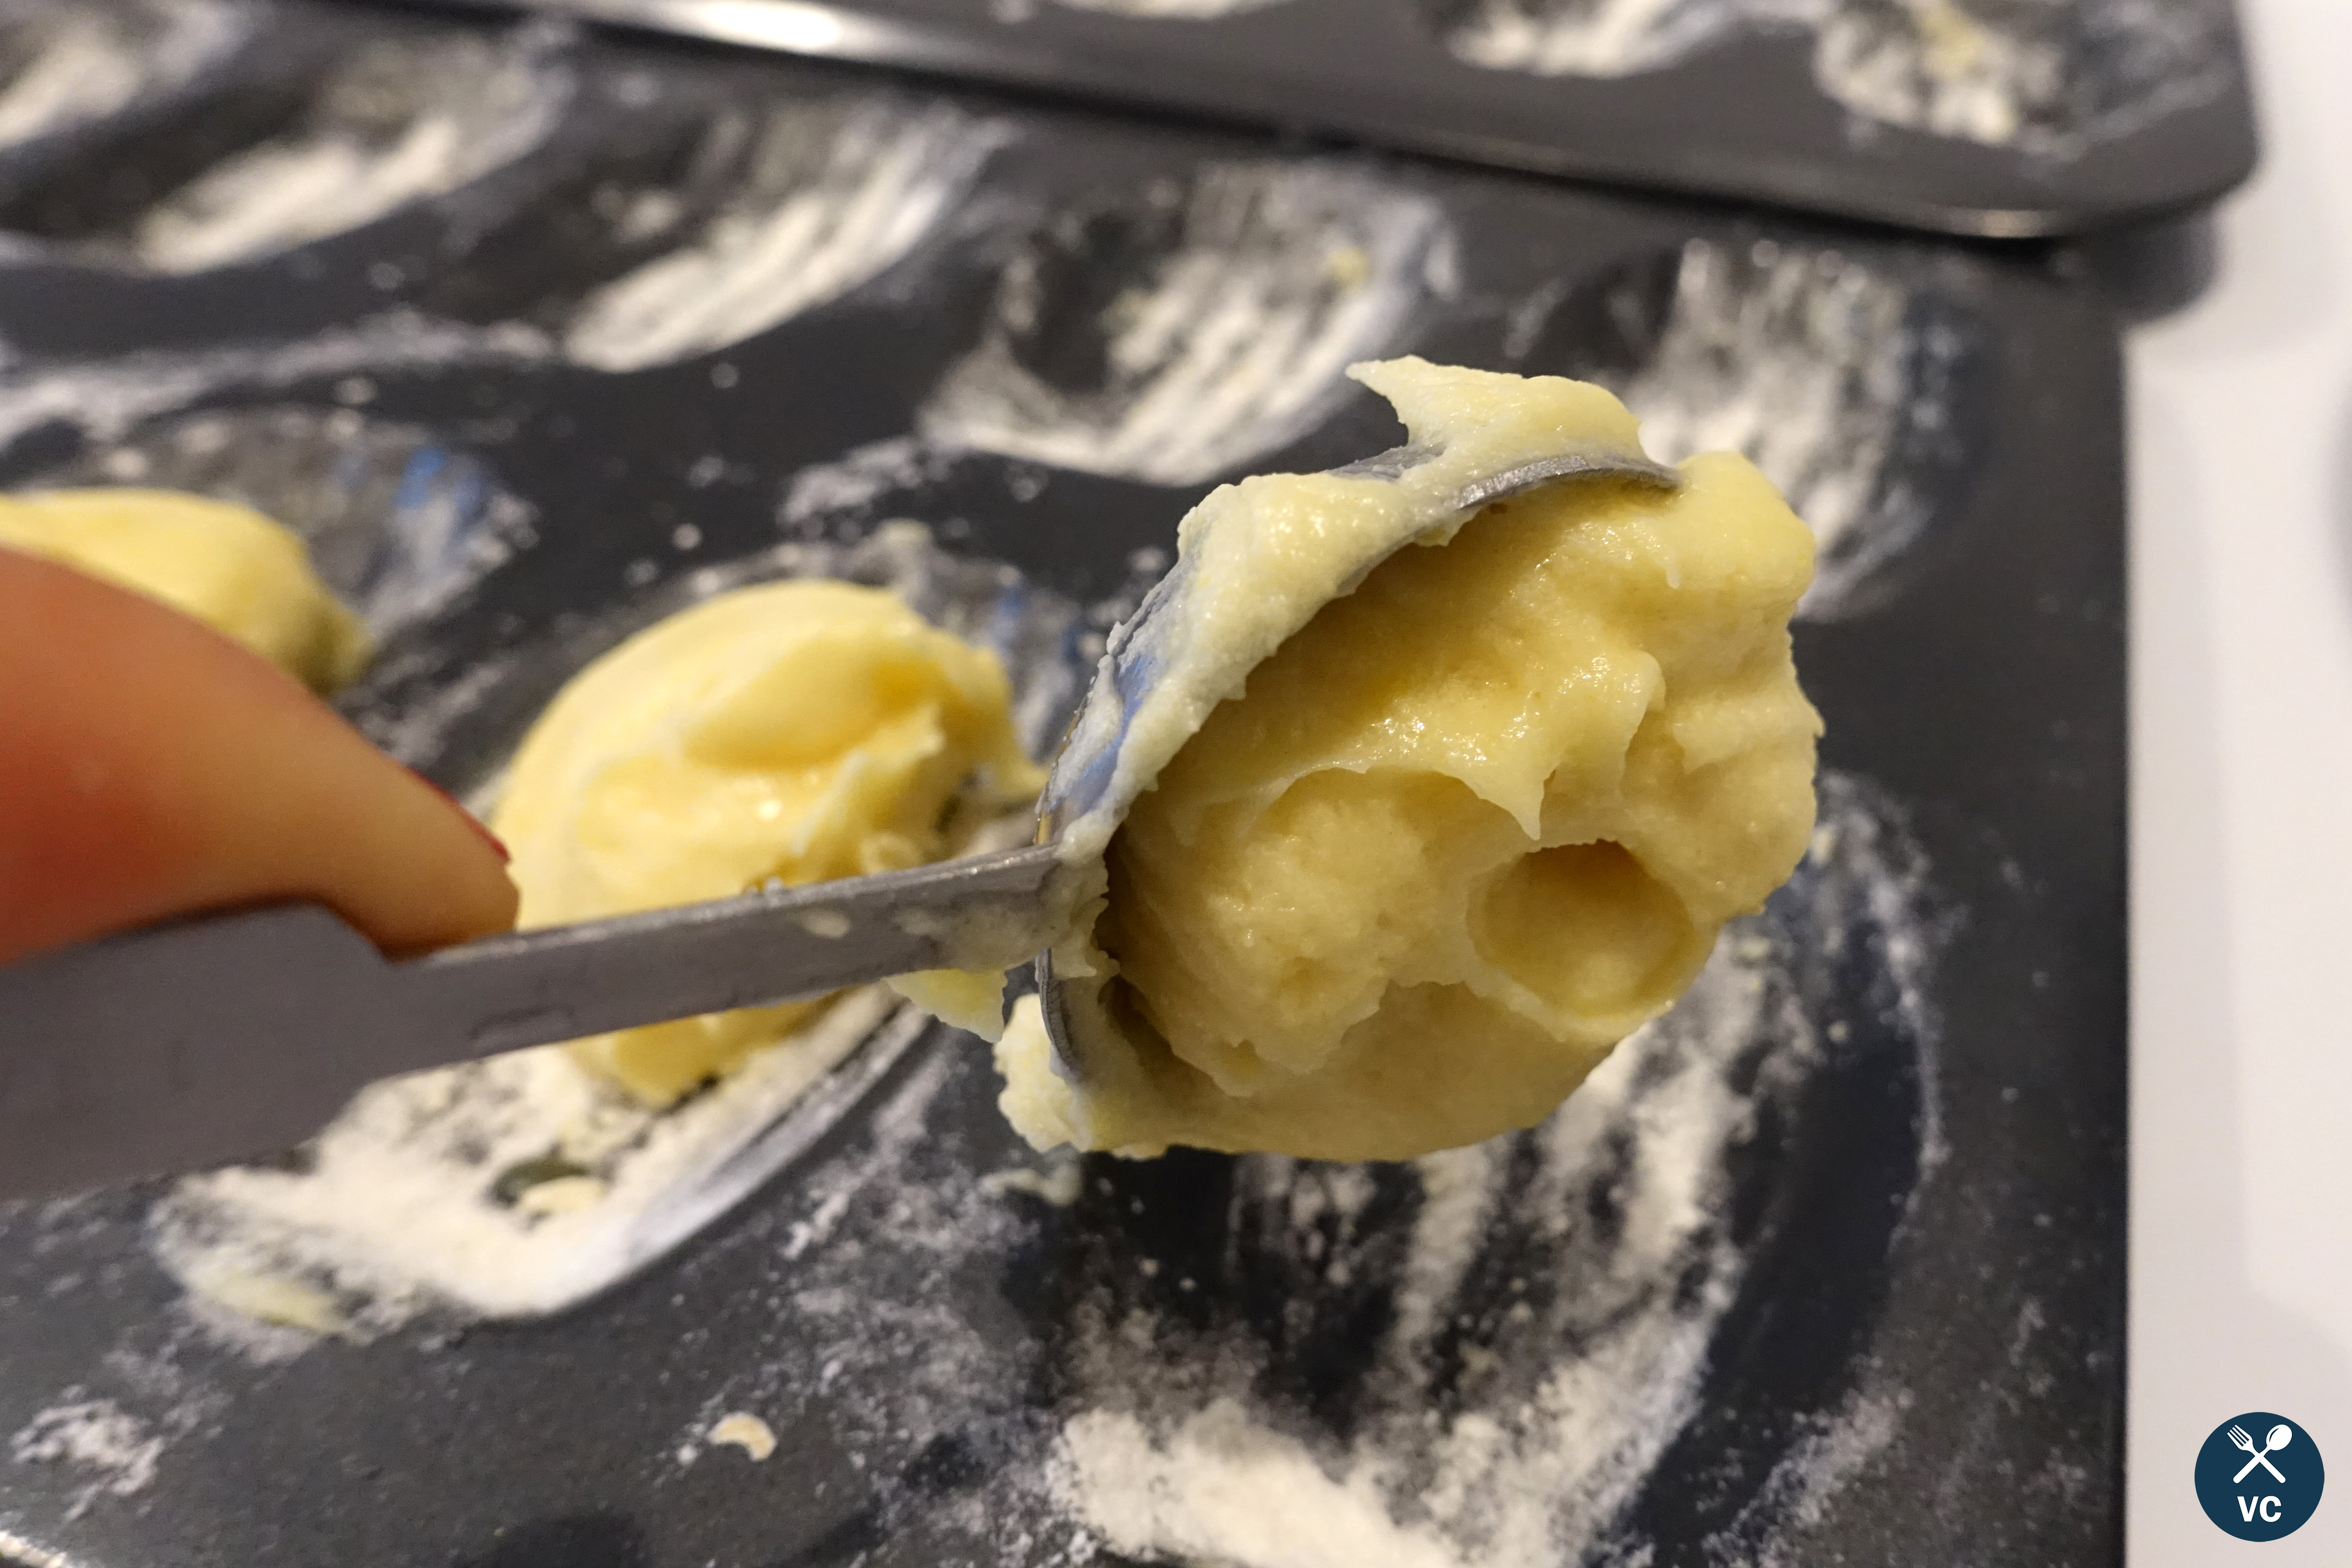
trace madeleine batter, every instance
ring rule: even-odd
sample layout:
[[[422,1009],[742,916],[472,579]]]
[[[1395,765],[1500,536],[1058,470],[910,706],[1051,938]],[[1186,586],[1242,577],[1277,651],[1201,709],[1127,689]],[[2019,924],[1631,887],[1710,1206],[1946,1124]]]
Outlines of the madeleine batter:
[[[732,895],[775,880],[790,885],[911,867],[952,852],[960,802],[984,808],[1028,800],[1040,779],[1011,730],[1008,678],[995,656],[932,626],[888,592],[830,580],[792,580],[731,591],[654,625],[595,661],[564,687],[522,743],[490,822],[510,851],[524,927],[559,925]],[[651,1103],[665,1104],[784,1035],[822,1000],[715,1014],[572,1041],[574,1058]]]
[[[146,595],[205,622],[275,663],[320,695],[330,695],[352,680],[373,654],[373,643],[363,625],[314,574],[306,544],[292,532],[247,507],[176,492],[133,488],[89,488],[0,496],[0,545],[43,556]]]
[[[1181,526],[1182,612],[1166,632],[1150,695],[1123,719],[1111,786],[1062,833],[1072,864],[1097,876],[1094,911],[1055,952],[1074,1062],[1055,1063],[1032,998],[998,1047],[1005,1112],[1032,1144],[1150,1154],[1172,1144],[1339,1159],[1409,1157],[1528,1125],[1547,1115],[1625,1035],[1665,1009],[1693,978],[1727,919],[1755,909],[1791,872],[1812,830],[1816,715],[1798,686],[1787,626],[1812,570],[1812,536],[1750,464],[1733,454],[1692,458],[1673,492],[1615,477],[1561,482],[1452,519],[1397,549],[1432,504],[1474,477],[1579,446],[1638,455],[1634,421],[1604,390],[1556,378],[1522,379],[1403,360],[1354,371],[1395,404],[1415,446],[1442,454],[1397,481],[1328,475],[1258,476],[1213,493]],[[1099,685],[1072,741],[1076,754],[1121,720]]]

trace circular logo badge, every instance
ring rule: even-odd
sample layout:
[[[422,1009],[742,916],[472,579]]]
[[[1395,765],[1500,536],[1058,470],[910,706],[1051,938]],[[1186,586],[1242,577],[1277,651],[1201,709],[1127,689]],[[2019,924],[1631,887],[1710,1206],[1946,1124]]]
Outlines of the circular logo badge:
[[[2307,1430],[2273,1414],[2251,1411],[2218,1427],[2199,1451],[2194,1472],[2198,1499],[2215,1525],[2234,1538],[2254,1542],[2273,1541],[2293,1533],[2312,1517],[2324,1488],[2325,1471],[2318,1448]]]

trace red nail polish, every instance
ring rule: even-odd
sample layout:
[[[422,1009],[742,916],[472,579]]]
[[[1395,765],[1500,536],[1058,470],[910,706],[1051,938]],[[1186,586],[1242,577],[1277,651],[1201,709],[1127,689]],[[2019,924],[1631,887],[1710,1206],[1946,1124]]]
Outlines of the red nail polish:
[[[448,803],[457,812],[496,852],[503,863],[511,863],[511,855],[507,846],[477,817],[446,789],[420,771],[410,768],[412,775]]]

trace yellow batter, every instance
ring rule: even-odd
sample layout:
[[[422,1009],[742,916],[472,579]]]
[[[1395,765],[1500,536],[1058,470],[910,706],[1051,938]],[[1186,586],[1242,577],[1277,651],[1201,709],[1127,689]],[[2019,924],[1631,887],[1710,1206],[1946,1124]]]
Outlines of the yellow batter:
[[[1040,779],[1011,730],[1008,679],[995,656],[932,626],[888,592],[832,581],[798,580],[730,591],[656,624],[597,660],[566,685],[523,741],[491,821],[510,851],[524,927],[556,925],[731,895],[776,879],[788,885],[906,868],[951,853],[961,801],[983,809],[1030,798]],[[822,1001],[710,1015],[590,1038],[572,1044],[576,1059],[654,1104],[666,1103],[783,1036]]]
[[[29,493],[0,497],[0,544],[48,558],[135,591],[203,621],[277,664],[318,693],[331,694],[356,676],[373,652],[365,626],[315,576],[305,543],[280,525],[245,507],[175,492],[131,488],[96,488]]]
[[[1066,988],[1076,1082],[1056,1071],[1032,999],[999,1045],[1006,1113],[1033,1144],[1151,1153],[1171,1143],[1341,1159],[1407,1157],[1530,1124],[1547,1115],[1623,1036],[1666,1009],[1694,977],[1727,919],[1755,908],[1793,869],[1812,829],[1815,714],[1798,686],[1786,625],[1812,570],[1811,534],[1744,457],[1694,457],[1674,493],[1616,478],[1562,483],[1494,506],[1361,569],[1422,508],[1475,476],[1578,445],[1638,454],[1634,421],[1601,389],[1553,378],[1526,380],[1401,361],[1356,371],[1395,403],[1415,444],[1444,454],[1400,483],[1318,476],[1264,476],[1216,491],[1182,525],[1188,597],[1158,692],[1130,719],[1109,804],[1065,829],[1073,863],[1098,866],[1097,916],[1055,952]]]

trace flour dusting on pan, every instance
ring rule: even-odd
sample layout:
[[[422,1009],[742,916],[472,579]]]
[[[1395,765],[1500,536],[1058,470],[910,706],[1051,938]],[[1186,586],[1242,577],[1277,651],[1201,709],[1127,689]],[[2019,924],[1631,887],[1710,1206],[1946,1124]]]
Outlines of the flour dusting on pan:
[[[204,0],[155,0],[150,4],[17,6],[0,14],[0,149],[72,131],[131,107],[142,99],[169,93],[210,68],[255,34],[256,13],[242,7]]]
[[[1451,51],[1468,63],[1494,69],[1610,78],[1661,69],[1756,29],[1811,29],[1815,83],[1824,95],[1866,120],[2056,159],[2077,157],[2095,141],[2131,133],[2155,119],[2211,99],[2229,84],[2225,0],[1428,0]]]
[[[619,203],[608,216],[616,226],[679,230],[676,247],[599,287],[580,301],[562,333],[564,350],[578,361],[612,371],[634,370],[726,348],[868,281],[913,251],[961,201],[983,162],[1009,137],[1005,128],[940,104],[919,109],[890,99],[793,101],[759,112],[732,109],[719,115],[698,150],[688,184],[722,183],[723,195],[693,224],[692,191],[644,190]]]
[[[1108,1230],[1097,1239],[1096,1285],[1076,1301],[1062,1376],[1070,1387],[1050,1479],[1054,1495],[1107,1546],[1127,1556],[1259,1568],[1349,1568],[1368,1562],[1417,1568],[1545,1568],[1563,1562],[1639,1561],[1639,1542],[1621,1534],[1630,1506],[1698,1405],[1715,1337],[1739,1295],[1757,1236],[1732,1201],[1740,1184],[1760,1180],[1810,1082],[1859,1050],[1881,1051],[1932,1080],[1936,1019],[1926,991],[1935,943],[1916,855],[1877,790],[1833,774],[1822,779],[1822,827],[1805,865],[1766,915],[1735,925],[1695,988],[1674,1011],[1624,1044],[1549,1122],[1528,1133],[1395,1167],[1327,1166],[1259,1155],[1234,1163],[1221,1248],[1153,1258]],[[1786,1464],[1806,1473],[1778,1478],[1782,1504],[1832,1489],[1893,1436],[1900,1404],[1885,1398],[1832,1415]],[[1848,945],[1866,945],[1885,964],[1866,998],[1842,997],[1832,975]],[[1225,1308],[1237,1270],[1275,1285],[1279,1315],[1254,1320]],[[1920,1180],[1937,1139],[1931,1091],[1919,1103]],[[1779,1521],[1759,1507],[1739,1546],[1754,1553]]]
[[[237,502],[260,511],[302,537],[323,580],[363,617],[378,639],[437,614],[535,538],[531,507],[499,486],[484,462],[419,427],[367,418],[355,410],[286,406],[200,412],[163,419],[32,480],[39,487],[120,484],[178,490]]]
[[[1173,486],[1195,486],[1225,476],[1307,433],[1347,393],[1346,365],[1395,351],[1423,300],[1452,292],[1452,229],[1432,201],[1347,164],[1212,164],[1191,182],[1160,181],[1137,198],[1104,202],[1062,214],[1005,270],[982,344],[948,373],[922,412],[921,432],[936,444]]]
[[[1671,462],[1712,450],[1739,451],[1753,460],[1813,530],[1820,547],[1815,580],[1798,610],[1800,619],[1830,620],[1869,612],[1899,588],[1922,543],[1966,496],[1972,465],[1980,460],[1987,375],[1984,330],[1968,308],[1888,267],[1827,249],[1759,237],[1746,246],[1696,239],[1573,291],[1538,293],[1511,329],[1506,350],[1522,362],[1594,380],[1621,395],[1638,420],[1650,455]]]
[[[72,432],[82,442],[118,443],[150,420],[215,397],[271,392],[339,377],[474,365],[524,365],[546,360],[551,349],[542,334],[520,325],[476,329],[395,311],[288,342],[236,344],[188,350],[143,351],[94,363],[14,359],[0,344],[0,453],[44,425]]]
[[[86,248],[166,273],[190,273],[240,262],[358,227],[420,199],[449,192],[519,158],[545,140],[574,89],[571,74],[528,32],[518,40],[495,40],[461,33],[433,39],[382,38],[352,50],[317,87],[304,110],[284,131],[226,157],[147,208],[126,230],[86,240]]]
[[[68,1399],[45,1408],[9,1439],[9,1456],[16,1464],[63,1464],[89,1478],[66,1515],[78,1519],[103,1496],[130,1497],[152,1485],[166,1441],[144,1422],[109,1399]]]
[[[1055,3],[1076,8],[1150,19],[1207,19],[1230,16],[1286,2],[1282,0],[1055,0]]]

